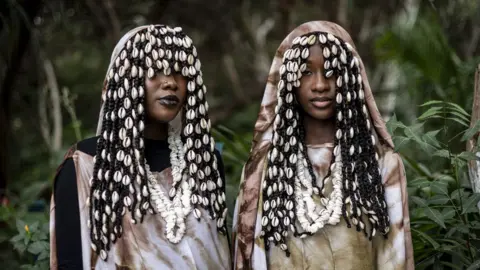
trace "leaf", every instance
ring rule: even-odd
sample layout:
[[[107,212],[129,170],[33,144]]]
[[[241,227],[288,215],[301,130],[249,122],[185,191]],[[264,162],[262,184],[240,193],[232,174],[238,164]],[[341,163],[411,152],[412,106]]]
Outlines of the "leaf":
[[[465,115],[461,114],[456,111],[450,111],[449,113],[453,115],[458,117],[457,120],[464,122],[469,123],[470,121]]]
[[[428,204],[441,205],[445,204],[449,202],[449,198],[447,196],[443,195],[436,195],[427,200],[427,202]]]
[[[417,123],[413,125],[405,128],[404,130],[404,134],[409,138],[415,140],[416,142],[420,142],[422,141],[421,136],[421,130],[424,124],[425,123]]]
[[[37,260],[41,261],[40,260],[48,259],[49,257],[49,253],[45,251],[41,252],[37,259]]]
[[[11,238],[10,241],[13,242],[17,242],[23,240],[23,239],[25,236],[26,235],[17,234],[17,235]]]
[[[434,181],[431,185],[430,187],[432,192],[436,193],[437,194],[443,194],[448,195],[448,183],[439,181]]]
[[[444,107],[430,107],[429,109],[420,116],[417,118],[420,120],[424,120],[432,116],[438,114],[436,113],[442,112],[443,108]]]
[[[460,188],[455,190],[451,193],[451,196],[450,194],[452,200],[457,200],[461,197],[464,198],[466,192],[465,192],[464,188]]]
[[[442,130],[433,130],[435,131],[430,131],[423,135],[422,138],[425,142],[433,146],[438,148],[440,147],[440,143],[439,142],[436,138],[436,135]]]
[[[468,226],[467,226],[463,224],[459,224],[456,226],[457,230],[458,231],[462,233],[467,234],[469,233],[469,229]]]
[[[477,208],[477,204],[480,200],[480,194],[478,193],[472,193],[466,200],[462,201],[463,203],[463,209],[462,214],[469,213],[477,212],[480,210]]]
[[[406,127],[402,122],[398,121],[396,115],[394,114],[389,120],[386,124],[387,130],[390,132],[388,133],[393,135],[395,130],[400,127],[400,128],[404,128]]]
[[[477,134],[480,130],[480,120],[478,120],[472,127],[468,128],[464,135],[463,134],[462,141],[465,141],[470,139]]]
[[[428,206],[427,202],[423,199],[419,197],[415,196],[411,196],[410,198],[412,202],[413,201],[416,204],[421,207],[428,207]]]
[[[440,104],[444,103],[444,101],[438,100],[433,100],[429,101],[420,105],[420,107],[428,106],[433,105]]]
[[[442,212],[442,214],[445,220],[446,219],[450,219],[454,217],[455,215],[455,209],[444,209]]]
[[[408,185],[412,187],[418,188],[422,188],[429,187],[431,183],[428,179],[424,177],[420,177],[410,181],[408,181]]]
[[[434,240],[434,239],[429,236],[421,231],[411,228],[413,229],[410,230],[416,233],[421,237],[430,243],[436,251],[440,246],[440,244]]]
[[[469,266],[466,270],[472,270],[479,269],[480,267],[480,260],[478,260],[476,261]]]
[[[457,269],[462,270],[462,266],[457,265],[449,262],[444,261],[440,261],[440,264],[442,264],[446,266],[450,267],[450,269]]]
[[[410,141],[410,138],[403,136],[394,136],[393,138],[395,147],[395,151],[398,151],[403,148],[402,147]]]
[[[451,102],[447,102],[447,104],[451,105],[451,108],[456,111],[457,111],[461,114],[467,117],[470,117],[470,114],[467,112],[461,107],[457,104]]]
[[[17,231],[20,233],[23,233],[21,232],[25,233],[25,227],[26,223],[22,220],[18,219],[16,222]]]
[[[425,212],[426,216],[439,225],[443,228],[445,229],[446,228],[442,214],[437,210],[429,207],[428,206],[425,210]]]
[[[43,244],[43,240],[42,242],[34,242],[29,246],[28,251],[33,254],[38,254],[45,250],[45,248]]]
[[[456,157],[463,159],[467,161],[473,160],[477,160],[480,159],[480,157],[478,157],[475,153],[467,151],[465,151],[461,153]]]
[[[448,150],[444,149],[440,149],[433,153],[433,156],[437,156],[446,158],[450,158],[450,152]]]

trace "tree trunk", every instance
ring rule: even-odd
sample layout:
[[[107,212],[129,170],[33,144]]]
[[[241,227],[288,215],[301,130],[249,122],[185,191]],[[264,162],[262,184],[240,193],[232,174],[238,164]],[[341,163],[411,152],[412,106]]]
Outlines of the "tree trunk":
[[[480,119],[480,64],[477,68],[475,75],[474,94],[473,106],[472,111],[471,122],[470,126],[473,127]],[[468,165],[470,182],[471,182],[472,190],[476,193],[480,193],[480,162],[477,158],[477,160],[471,160]],[[467,151],[472,151],[478,143],[479,137],[478,132],[475,136],[470,139],[467,143]],[[480,159],[480,152],[476,152],[476,156]],[[477,205],[480,211],[480,202]]]
[[[11,121],[11,115],[10,106],[17,74],[21,66],[23,57],[29,46],[34,19],[40,10],[42,1],[0,1],[0,14],[3,19],[0,25],[0,31],[11,31],[7,37],[7,42],[2,48],[2,55],[6,56],[6,59],[1,59],[2,64],[0,87],[0,168],[0,202],[5,202],[4,197],[9,176],[9,168],[8,164],[9,160],[8,143],[10,141]]]

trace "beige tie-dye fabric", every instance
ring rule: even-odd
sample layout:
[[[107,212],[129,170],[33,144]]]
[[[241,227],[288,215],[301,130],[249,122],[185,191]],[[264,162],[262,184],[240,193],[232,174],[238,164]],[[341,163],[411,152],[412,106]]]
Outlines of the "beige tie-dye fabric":
[[[229,247],[227,237],[222,235],[217,232],[215,220],[202,219],[198,221],[190,214],[187,220],[187,232],[181,241],[177,244],[170,243],[164,235],[165,221],[158,215],[147,215],[142,224],[130,224],[131,217],[129,212],[123,217],[124,231],[122,236],[112,247],[108,254],[107,262],[100,259],[91,249],[90,232],[87,225],[89,211],[85,202],[90,191],[89,180],[93,171],[93,157],[77,150],[72,155],[76,171],[81,228],[83,269],[231,269],[231,264]],[[50,216],[51,250],[51,269],[57,269],[55,237],[55,205],[52,197]],[[172,181],[171,167],[159,173],[154,172],[165,193],[170,190]],[[208,216],[208,212],[203,212],[201,216]]]
[[[145,216],[143,222],[135,225],[130,223],[131,217],[128,211],[123,218],[123,236],[109,249],[107,262],[100,259],[91,249],[90,232],[87,226],[89,211],[86,202],[90,192],[89,180],[93,172],[93,157],[72,147],[65,155],[65,159],[72,157],[75,165],[81,228],[82,249],[83,269],[231,269],[231,255],[227,237],[218,233],[215,220],[207,219],[196,220],[193,215],[189,215],[186,221],[187,232],[178,244],[171,244],[164,235],[165,222],[159,214]],[[52,194],[50,210],[50,269],[58,269],[56,247],[55,222],[55,201]],[[173,180],[170,167],[161,172],[154,172],[160,185],[165,193],[169,192]],[[111,57],[111,66],[126,42],[139,31],[149,26],[140,26],[130,31],[121,38],[114,50]],[[103,116],[103,100],[102,100],[98,125],[97,135],[100,134]],[[102,90],[102,97],[106,92],[106,82]],[[201,209],[203,217],[208,217],[208,213]]]
[[[315,21],[300,25],[286,37],[278,49],[272,64],[255,129],[250,156],[244,167],[233,221],[234,265],[236,269],[375,269],[383,270],[394,269],[414,269],[413,254],[411,239],[405,173],[401,158],[392,150],[393,144],[375,103],[361,59],[355,50],[354,54],[359,58],[362,69],[361,73],[364,84],[365,95],[372,122],[375,127],[375,135],[380,143],[376,146],[380,157],[379,164],[391,221],[391,227],[387,240],[378,234],[370,242],[363,233],[347,227],[344,221],[334,226],[328,225],[313,236],[302,239],[290,237],[287,243],[292,255],[287,258],[279,248],[274,246],[266,253],[263,240],[259,235],[261,228],[262,202],[261,185],[264,178],[266,164],[265,159],[270,146],[275,107],[277,102],[276,94],[279,77],[278,71],[282,63],[283,54],[291,45],[294,38],[307,33],[317,31],[328,32],[355,46],[348,33],[340,26],[331,22]],[[309,156],[320,180],[328,172],[334,144],[328,145],[308,145]]]

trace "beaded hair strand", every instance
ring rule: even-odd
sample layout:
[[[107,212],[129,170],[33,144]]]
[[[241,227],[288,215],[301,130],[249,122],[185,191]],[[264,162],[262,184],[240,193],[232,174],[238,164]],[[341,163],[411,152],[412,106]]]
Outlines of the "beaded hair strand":
[[[184,220],[192,211],[196,219],[200,220],[202,213],[198,208],[204,208],[217,223],[217,228],[220,233],[226,234],[226,213],[225,186],[218,171],[216,157],[214,153],[215,142],[210,133],[211,124],[208,114],[208,104],[205,97],[206,89],[202,79],[201,64],[192,41],[179,27],[173,28],[163,25],[152,25],[147,28],[139,31],[127,41],[116,58],[107,75],[107,90],[104,96],[104,111],[100,137],[97,142],[93,174],[90,180],[91,189],[87,204],[89,208],[88,226],[90,230],[91,247],[103,260],[107,260],[107,254],[110,248],[123,233],[122,221],[127,211],[131,212],[131,223],[142,222],[147,212],[152,214],[157,212],[167,221],[166,230],[167,239],[173,243],[179,242],[186,231]],[[173,186],[166,196],[156,185],[145,159],[144,148],[145,108],[145,76],[152,78],[158,72],[168,75],[174,72],[178,72],[188,79],[183,130],[179,131],[170,126],[168,136],[173,179]],[[183,210],[176,212],[174,207]]]
[[[277,245],[289,255],[286,239],[291,231],[295,237],[306,237],[313,234],[328,224],[334,225],[340,222],[340,217],[344,218],[348,227],[355,226],[357,231],[363,231],[370,240],[378,231],[385,235],[389,232],[389,218],[378,163],[378,155],[375,150],[376,143],[366,106],[359,60],[353,54],[353,49],[350,44],[331,34],[323,32],[313,32],[294,38],[292,47],[284,52],[283,63],[279,70],[280,80],[277,87],[277,103],[273,127],[272,146],[268,153],[267,173],[263,182],[262,192],[263,196],[262,229],[261,234],[264,238],[267,250],[271,244]],[[322,187],[317,186],[314,170],[308,157],[305,142],[305,133],[302,121],[302,112],[295,98],[294,90],[300,86],[300,80],[306,68],[306,62],[310,54],[309,48],[317,44],[321,46],[324,59],[324,77],[335,78],[336,91],[335,106],[335,131],[333,156],[328,174],[323,180]],[[330,181],[333,187],[332,192],[327,195],[324,188]],[[321,196],[321,205],[317,205],[313,199],[314,194]],[[366,225],[365,216],[371,225],[369,230]]]

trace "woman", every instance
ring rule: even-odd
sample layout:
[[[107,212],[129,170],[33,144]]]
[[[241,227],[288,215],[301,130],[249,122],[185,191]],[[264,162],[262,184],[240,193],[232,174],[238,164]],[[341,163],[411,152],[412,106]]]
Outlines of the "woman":
[[[393,144],[375,104],[362,62],[348,33],[335,23],[316,21],[303,24],[291,32],[284,40],[277,51],[271,69],[255,130],[251,155],[244,168],[244,173],[234,219],[235,245],[234,250],[235,269],[413,269],[413,262],[405,177],[401,159],[393,150]]]
[[[202,79],[201,65],[191,39],[179,27],[173,28],[163,25],[152,25],[134,28],[120,40],[113,52],[104,85],[101,110],[97,132],[99,136],[79,142],[69,152],[57,175],[51,209],[51,268],[113,269],[117,267],[124,269],[226,269],[230,267],[229,246],[227,236],[224,174],[221,158],[214,148],[215,143],[210,134],[210,121],[208,117],[208,105],[205,97],[206,89]]]

